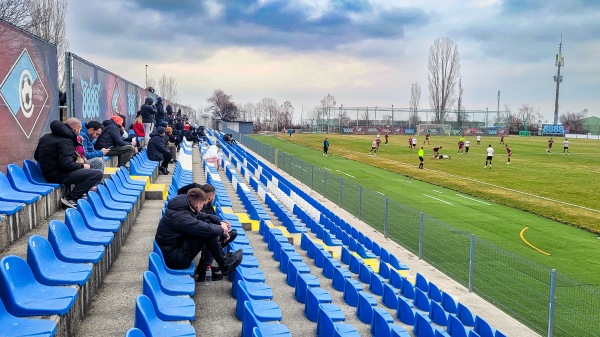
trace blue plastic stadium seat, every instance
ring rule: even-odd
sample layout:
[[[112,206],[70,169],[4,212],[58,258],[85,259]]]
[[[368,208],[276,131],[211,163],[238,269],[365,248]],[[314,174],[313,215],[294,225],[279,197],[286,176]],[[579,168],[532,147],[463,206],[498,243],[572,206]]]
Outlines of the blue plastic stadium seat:
[[[370,330],[373,337],[390,337],[395,336],[410,337],[410,334],[402,327],[398,325],[393,324],[394,319],[385,309],[381,308],[374,308],[373,313],[373,318]]]
[[[429,312],[430,308],[430,302],[427,296],[421,289],[415,287],[414,292],[415,290],[414,306],[418,309],[425,312]]]
[[[37,316],[52,315],[56,314],[64,316],[69,310],[77,298],[77,289],[70,287],[47,286],[40,283],[36,280],[30,268],[27,264],[25,260],[17,256],[6,256],[0,262],[0,296],[8,312],[15,316]]]
[[[299,254],[294,251],[284,251],[282,250],[280,254],[280,266],[279,268],[281,272],[287,274],[289,261],[290,262],[301,262],[302,258]]]
[[[360,281],[364,283],[369,284],[371,283],[371,274],[373,271],[371,267],[363,263],[359,263],[358,265],[359,269],[358,276]],[[377,294],[375,295],[381,295],[381,293]]]
[[[377,306],[377,302],[375,298],[371,295],[365,292],[359,292],[358,304],[356,310],[357,316],[362,322],[367,324],[371,324],[372,320],[373,312],[373,307]]]
[[[237,299],[238,285],[237,280],[247,281],[243,283],[246,289],[250,296],[254,299],[273,299],[273,294],[272,289],[266,283],[258,282],[250,282],[244,279],[240,271],[236,268],[234,272],[234,277],[232,281],[232,296]]]
[[[131,328],[126,332],[125,337],[146,337],[146,335],[140,329],[136,328]]]
[[[139,197],[142,191],[138,189],[128,189],[122,184],[120,179],[114,175],[109,179],[105,179],[103,183],[107,186],[112,195],[116,193],[126,196],[137,198]]]
[[[319,337],[360,337],[360,335],[356,329],[350,324],[336,323],[328,313],[328,311],[323,309],[327,306],[324,304],[320,304],[319,307],[317,325],[317,331],[316,336]],[[345,320],[340,320],[341,323]],[[326,305],[329,307],[332,305]]]
[[[254,314],[254,310],[250,301],[246,301],[244,304],[244,317],[242,323],[242,332],[241,337],[252,337],[254,328],[258,328],[260,336],[272,336],[283,337],[292,336],[289,330],[286,325],[281,324],[269,323],[264,323],[258,320]]]
[[[24,171],[29,181],[35,184],[49,186],[55,188],[60,188],[60,184],[47,182],[43,176],[40,168],[37,163],[30,160],[24,160],[23,165]]]
[[[474,324],[474,328],[473,330],[478,333],[481,337],[497,337],[497,330],[492,328],[485,320],[478,316],[476,316],[475,319]]]
[[[27,256],[27,261],[36,280],[42,284],[51,286],[77,284],[82,285],[86,283],[90,276],[93,268],[91,264],[63,262],[56,256],[52,247],[46,238],[38,235],[33,235],[28,239]]]
[[[166,322],[159,319],[151,301],[146,295],[139,295],[136,300],[135,319],[135,327],[139,329],[147,336],[176,337],[189,337],[196,336],[195,330],[191,324],[185,324],[170,322]]]
[[[413,285],[406,278],[402,277],[401,280],[401,286],[398,288],[401,289],[401,295],[406,298],[413,300],[415,299],[415,289]],[[393,283],[392,284],[395,286]]]
[[[376,258],[377,256],[371,252],[365,249],[365,248],[362,244],[358,243],[357,246],[357,251],[356,251],[360,257],[364,259],[369,258]]]
[[[302,262],[289,262],[288,265],[288,270],[286,279],[286,283],[291,287],[295,287],[296,285],[297,274],[301,273],[306,274],[310,273],[310,269],[308,265]]]
[[[477,333],[469,328],[464,326],[456,316],[452,315],[448,315],[448,319],[447,332],[453,337],[481,337]]]
[[[331,295],[324,289],[316,287],[317,288],[307,288],[306,295],[306,300],[304,313],[305,313],[306,318],[313,322],[317,322],[318,314],[318,307],[320,303],[331,303],[332,299]]]
[[[304,274],[298,273],[297,276],[295,291],[295,297],[297,301],[301,303],[305,303],[306,297],[307,288],[320,287],[320,283],[317,277],[311,274]]]
[[[0,171],[0,200],[16,202],[21,202],[26,204],[30,204],[40,199],[42,195],[31,193],[21,192],[14,189],[11,185],[7,177]]]
[[[401,264],[395,255],[390,255],[389,258],[389,264],[393,267],[398,270],[409,270],[410,268],[406,265],[402,263]]]
[[[265,282],[266,278],[262,270],[258,268],[247,268],[239,266],[238,265],[235,272],[241,274],[242,279],[249,282]],[[235,273],[230,273],[229,278],[232,282],[235,278]]]
[[[440,304],[434,301],[431,301],[430,304],[429,317],[433,323],[443,326],[447,326],[448,322],[448,313],[446,313]]]
[[[420,312],[416,312],[414,327],[413,333],[419,337],[450,337],[445,331],[440,328],[436,326],[431,325],[431,322],[428,317],[424,314]]]
[[[45,196],[51,193],[55,189],[49,186],[39,185],[33,183],[28,180],[24,171],[18,166],[14,164],[8,164],[7,167],[7,177],[12,187],[17,191],[37,194]]]
[[[81,244],[75,241],[66,225],[58,220],[51,220],[48,226],[48,239],[55,253],[62,261],[74,263],[98,263],[102,258],[105,251],[104,246],[100,245],[95,245]]]
[[[415,315],[416,313],[413,306],[412,301],[409,300],[402,297],[398,297],[398,306],[396,315],[399,320],[404,323],[409,325],[413,325],[415,321]]]
[[[195,281],[190,275],[172,275],[166,271],[164,261],[156,253],[152,252],[149,255],[149,265],[148,269],[155,274],[164,293],[174,296],[179,295],[194,295],[195,291]]]
[[[122,223],[119,220],[111,219],[104,219],[99,217],[94,211],[93,207],[87,200],[83,199],[79,199],[77,202],[77,211],[81,214],[86,226],[91,229],[97,231],[118,232]]]
[[[164,293],[161,288],[159,282],[154,273],[146,270],[143,275],[143,287],[142,294],[146,295],[150,299],[154,306],[156,314],[158,318],[165,321],[182,320],[194,320],[195,316],[195,304],[193,299],[188,296],[171,296]]]
[[[93,245],[97,244],[107,246],[111,243],[114,237],[113,233],[105,231],[95,231],[90,229],[86,226],[82,216],[77,210],[69,208],[65,212],[65,224],[70,231],[75,241],[82,244]]]
[[[346,278],[345,283],[343,297],[344,301],[350,306],[355,307],[358,305],[358,296],[359,292],[363,291],[364,289],[361,283],[351,278]]]
[[[445,311],[452,314],[456,314],[457,310],[457,306],[456,302],[450,295],[445,292],[442,292],[441,299],[441,304]]]
[[[361,263],[362,264],[364,264],[363,259],[352,254],[350,256],[349,271],[355,274],[359,274],[360,272]]]
[[[19,202],[15,202],[7,201],[0,200],[0,214],[11,215],[19,211],[23,208],[23,203]]]
[[[1,298],[0,300],[0,336],[11,337],[22,337],[26,336],[47,337],[54,336],[58,325],[53,320],[47,319],[41,319],[21,318],[11,315],[6,309]]]
[[[415,287],[426,293],[428,292],[429,288],[429,284],[425,277],[421,275],[421,274],[417,272],[416,274],[415,281]]]
[[[195,271],[195,264],[192,260],[191,266],[185,269],[172,269],[166,266],[166,263],[165,266],[165,270],[169,273],[175,275],[193,275]],[[153,240],[153,252],[155,252],[160,258],[164,263],[164,257],[160,248],[156,242],[157,241]]]
[[[466,326],[474,326],[475,322],[475,317],[471,312],[466,306],[459,302],[457,305],[457,310],[456,317]]]
[[[345,284],[345,279],[347,278],[351,278],[352,276],[350,272],[347,269],[339,267],[339,268],[335,267],[333,270],[333,279],[332,284],[333,288],[341,292],[345,291],[344,290]]]
[[[106,207],[100,195],[93,191],[89,191],[87,200],[92,207],[96,216],[102,219],[112,220],[125,221],[127,217],[127,211],[113,209]],[[80,199],[79,198],[78,203]]]
[[[129,212],[133,207],[133,203],[136,201],[130,202],[126,200],[120,198],[116,199],[110,195],[110,193],[106,187],[102,185],[97,185],[97,192],[101,200],[105,207],[113,211],[120,211]]]
[[[387,307],[391,309],[396,309],[398,306],[398,296],[399,290],[392,286],[391,284],[385,283],[383,286],[382,303]]]
[[[338,259],[330,258],[325,258],[323,262],[323,276],[329,279],[333,279],[334,275],[334,269],[337,268],[341,267],[341,265]]]
[[[280,308],[276,302],[267,300],[254,300],[247,291],[244,285],[244,281],[239,280],[238,283],[238,297],[236,303],[236,316],[243,321],[244,309],[244,304],[246,301],[250,301],[254,314],[259,321],[263,322],[280,321],[282,318],[282,314]]]

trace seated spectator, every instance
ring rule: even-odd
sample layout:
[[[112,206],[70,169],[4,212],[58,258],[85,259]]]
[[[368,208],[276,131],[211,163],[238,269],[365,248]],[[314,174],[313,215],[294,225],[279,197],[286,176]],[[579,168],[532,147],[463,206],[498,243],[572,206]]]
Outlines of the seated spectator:
[[[135,121],[133,124],[133,128],[134,132],[137,137],[141,137],[145,138],[145,135],[144,126],[142,122],[142,118],[141,115],[137,117],[136,117]]]
[[[218,147],[215,145],[211,145],[207,150],[205,156],[205,160],[209,163],[214,163],[216,166],[218,171],[220,168],[221,160]]]
[[[198,144],[198,139],[197,134],[194,134],[194,128],[187,124],[185,127],[184,136],[187,141],[192,142],[192,147],[193,147]]]
[[[237,143],[237,142],[234,138],[232,134],[229,134],[230,141],[230,145],[238,144]]]
[[[102,132],[102,126],[99,122],[95,121],[91,121],[86,123],[82,121],[82,128],[80,132],[80,136],[82,137],[82,144],[84,152],[84,156],[88,164],[94,169],[104,170],[104,156],[108,153],[110,149],[106,148],[102,148],[97,151],[94,147],[95,143],[98,137]]]
[[[157,129],[150,134],[150,140],[147,147],[147,154],[149,159],[153,161],[157,161],[162,162],[159,168],[160,173],[165,174],[169,174],[168,165],[171,160],[171,152],[166,147],[164,138],[165,134],[165,128],[160,125]]]
[[[199,188],[207,195],[207,200],[200,212],[206,214],[212,214],[213,223],[218,224],[221,222],[228,222],[222,219],[217,216],[212,203],[215,197],[215,188],[209,184],[200,185],[202,184],[191,183],[182,187],[177,192],[178,194],[185,194],[192,188]],[[202,251],[201,258],[198,266],[205,266],[199,270],[198,279],[202,283],[205,278],[206,266],[212,266],[214,259],[206,246]],[[235,229],[231,229],[228,235],[222,235],[218,240],[221,246],[225,248],[227,244],[235,240],[237,236],[237,232]],[[214,281],[221,280],[223,276],[218,266],[210,268],[212,269],[212,280]]]
[[[171,127],[167,125],[164,138],[166,146],[169,150],[171,154],[171,163],[175,164],[177,162],[176,157],[177,159],[177,145],[175,145],[177,139],[172,135],[173,131]]]
[[[118,165],[119,167],[123,166],[128,168],[127,164],[134,153],[134,147],[129,143],[123,140],[121,131],[123,120],[120,116],[113,116],[112,118],[103,122],[103,131],[98,138],[95,145],[95,149],[109,148],[110,150],[105,154],[108,156],[118,156]]]
[[[229,135],[230,134],[224,134],[223,138],[222,136],[223,141],[224,141],[229,145],[231,145],[231,139]]]
[[[228,275],[241,263],[243,254],[241,249],[233,253],[223,255],[221,246],[216,239],[229,232],[231,226],[225,222],[215,223],[215,216],[200,212],[207,200],[206,194],[200,188],[192,188],[185,194],[178,195],[169,201],[164,215],[161,219],[157,228],[155,239],[163,254],[167,267],[174,269],[187,269],[196,256],[206,246],[216,261],[223,275]],[[195,273],[199,275],[206,266],[198,265]]]
[[[91,188],[99,183],[103,177],[103,172],[96,169],[91,169],[90,164],[77,162],[76,146],[78,145],[77,138],[82,128],[82,124],[77,118],[68,118],[65,123],[56,120],[51,122],[50,126],[51,132],[41,137],[36,148],[34,156],[35,160],[39,163],[43,176],[48,182],[55,183],[59,183],[66,186],[69,191],[61,198],[61,202],[65,207],[77,208],[77,200],[83,197]]]

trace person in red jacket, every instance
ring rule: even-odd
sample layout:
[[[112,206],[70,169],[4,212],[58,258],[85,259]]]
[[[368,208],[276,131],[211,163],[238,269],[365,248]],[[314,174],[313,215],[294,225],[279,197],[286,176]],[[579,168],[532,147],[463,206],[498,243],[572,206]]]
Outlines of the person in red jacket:
[[[143,124],[141,115],[136,118],[134,123],[133,125],[133,129],[137,137],[145,137],[144,125]]]

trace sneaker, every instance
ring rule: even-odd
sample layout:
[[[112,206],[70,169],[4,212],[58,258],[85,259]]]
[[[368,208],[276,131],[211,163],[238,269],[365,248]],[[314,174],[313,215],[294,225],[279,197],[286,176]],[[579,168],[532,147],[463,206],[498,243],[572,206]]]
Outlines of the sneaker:
[[[488,167],[486,166],[488,165],[484,166],[484,169]]]
[[[70,208],[76,209],[77,207],[77,200],[69,198],[70,197],[62,197],[61,200],[61,202],[65,207]]]
[[[165,167],[160,166],[159,168],[159,172],[162,174],[166,175],[170,173],[169,172]]]
[[[232,272],[239,266],[242,261],[243,256],[243,252],[242,249],[240,249],[234,253],[229,254],[225,256],[225,260],[222,266],[220,266],[223,275],[226,276],[230,274]]]
[[[219,281],[223,279],[223,274],[218,266],[214,266],[213,268],[212,266],[212,281]]]

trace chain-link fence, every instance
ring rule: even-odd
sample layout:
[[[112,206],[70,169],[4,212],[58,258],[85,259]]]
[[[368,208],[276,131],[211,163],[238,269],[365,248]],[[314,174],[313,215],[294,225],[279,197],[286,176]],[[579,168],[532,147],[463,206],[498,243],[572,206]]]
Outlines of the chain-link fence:
[[[381,193],[370,190],[345,179],[327,170],[319,168],[249,137],[241,135],[229,130],[245,146],[369,225],[429,263],[436,268],[506,312],[536,332],[548,336],[600,336],[600,290],[572,279],[538,263],[522,257],[400,203],[389,199]]]

